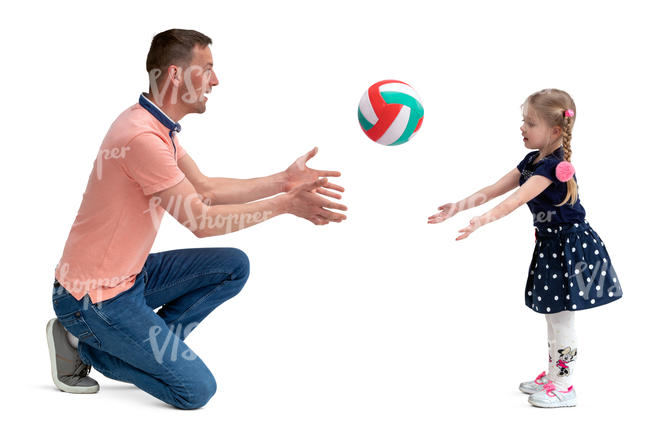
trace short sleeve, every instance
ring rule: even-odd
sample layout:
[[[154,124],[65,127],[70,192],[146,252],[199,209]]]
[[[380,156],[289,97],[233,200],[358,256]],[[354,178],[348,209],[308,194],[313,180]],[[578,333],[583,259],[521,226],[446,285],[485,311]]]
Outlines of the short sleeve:
[[[563,161],[556,158],[548,157],[543,159],[535,169],[532,175],[540,175],[545,177],[551,180],[555,184],[559,184],[560,182],[556,175],[556,168],[558,164]]]
[[[535,151],[528,153],[521,161],[517,166],[517,168],[521,174],[523,171],[531,156],[531,155],[535,153]]]
[[[129,142],[123,161],[124,167],[128,175],[140,185],[145,195],[150,195],[175,185],[181,181],[185,176],[178,166],[175,158],[173,149],[165,140],[153,133],[144,133],[137,136]]]
[[[179,159],[187,153],[183,147],[180,143],[178,137],[178,135],[175,135],[174,138],[174,142],[176,146],[176,157],[177,161]]]

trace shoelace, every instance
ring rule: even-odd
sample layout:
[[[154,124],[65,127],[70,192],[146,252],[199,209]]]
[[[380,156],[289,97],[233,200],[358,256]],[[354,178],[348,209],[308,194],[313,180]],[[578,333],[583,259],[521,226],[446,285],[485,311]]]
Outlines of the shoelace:
[[[538,375],[534,381],[535,383],[539,385],[544,384],[541,381],[541,380],[546,374],[546,372],[544,371]]]
[[[555,397],[559,399],[561,399],[560,394],[566,394],[571,392],[574,386],[570,386],[567,390],[563,391],[557,388],[553,382],[549,380],[546,384],[544,384],[543,388],[546,392],[546,394],[550,397]]]
[[[551,397],[557,397],[557,395],[551,393],[557,389],[552,381],[550,381],[545,384],[544,384],[543,388],[548,396]]]
[[[78,363],[75,368],[72,375],[73,377],[77,377],[82,378],[88,375],[90,371],[91,367],[92,366],[83,363],[82,361],[78,361]]]

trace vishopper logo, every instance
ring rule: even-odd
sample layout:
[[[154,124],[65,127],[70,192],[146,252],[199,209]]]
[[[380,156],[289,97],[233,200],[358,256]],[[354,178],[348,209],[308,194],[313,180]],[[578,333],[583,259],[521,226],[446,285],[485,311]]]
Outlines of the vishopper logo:
[[[165,95],[170,94],[170,104],[176,104],[180,101],[191,104],[195,103],[201,100],[202,95],[207,92],[210,87],[209,83],[212,75],[212,70],[203,70],[203,68],[197,65],[191,65],[186,68],[178,67],[179,74],[181,75],[184,86],[172,86],[169,79],[165,80],[162,88],[158,88],[158,79],[162,76],[163,72],[161,69],[155,68],[149,72],[149,80],[151,88],[151,95],[155,104],[161,107]],[[196,72],[196,77],[200,77],[201,84],[198,90],[194,88],[192,76]],[[182,89],[184,93],[178,97]]]
[[[122,159],[126,157],[126,152],[131,149],[129,146],[123,146],[121,147],[116,147],[109,149],[100,149],[100,150],[96,159],[96,175],[98,180],[102,180],[103,164],[104,159]]]
[[[556,214],[558,212],[554,211],[541,211],[533,215],[534,220],[534,224],[536,223],[540,223],[551,222],[552,218],[552,216]]]
[[[193,322],[183,327],[182,323],[175,325],[170,325],[169,329],[161,339],[157,338],[163,331],[163,327],[156,325],[150,327],[149,332],[149,337],[143,341],[149,342],[156,361],[162,365],[169,348],[168,361],[175,361],[179,358],[179,342],[185,338],[192,330],[198,326],[198,322]],[[193,360],[198,357],[188,346],[180,355],[184,360]]]
[[[70,280],[67,277],[70,267],[69,263],[66,262],[59,265],[60,269],[59,274],[60,278],[58,287],[54,288],[53,292],[53,296],[59,296],[67,292],[76,294],[81,293],[86,294],[92,291],[96,297],[103,298],[102,292],[113,288],[122,282],[132,277],[132,275],[125,275],[101,278],[79,279],[75,278]],[[91,302],[89,296],[82,297],[82,310],[87,310]],[[101,301],[95,306],[101,309]],[[66,283],[65,288],[62,281]]]
[[[608,272],[609,262],[605,259],[599,260],[594,263],[588,263],[584,261],[576,262],[574,274],[569,277],[575,280],[578,285],[579,291],[579,295],[591,303],[595,303],[595,298],[600,298],[606,295],[610,297],[618,297],[622,295],[622,290],[613,268],[609,268],[613,285],[605,287]],[[592,289],[595,293],[595,297],[592,293]]]
[[[167,204],[164,209],[183,225],[187,227],[193,232],[197,230],[203,230],[206,228],[220,228],[225,227],[225,233],[231,233],[236,226],[238,230],[243,229],[246,225],[254,222],[259,223],[264,221],[270,218],[274,212],[270,211],[247,213],[248,212],[213,216],[206,214],[210,206],[210,200],[197,193],[193,193],[183,198],[182,195],[171,196]],[[149,201],[149,207],[143,212],[150,214],[154,226],[156,230],[158,229],[163,215],[156,211],[161,205],[162,199],[156,196],[152,196]],[[200,215],[194,215],[192,204],[198,198],[204,205]],[[180,221],[181,205],[188,217],[186,221]]]

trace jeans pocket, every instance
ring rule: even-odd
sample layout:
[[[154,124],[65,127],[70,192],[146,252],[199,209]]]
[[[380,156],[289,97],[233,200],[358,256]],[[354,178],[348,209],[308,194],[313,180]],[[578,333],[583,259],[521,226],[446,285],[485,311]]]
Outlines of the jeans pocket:
[[[79,341],[90,345],[97,348],[101,348],[101,342],[92,331],[85,320],[81,311],[74,311],[57,317],[64,327],[72,334],[79,339]]]
[[[110,315],[106,313],[107,307],[106,308],[102,301],[94,304],[90,303],[90,307],[96,315],[98,317],[103,321],[106,325],[111,326],[113,325],[113,321],[110,317]]]
[[[144,298],[144,290],[143,275],[141,272],[137,277],[133,285],[129,288],[108,299],[94,303],[89,303],[90,308],[106,325],[111,326],[122,321],[130,319],[129,312],[132,306],[145,301]]]

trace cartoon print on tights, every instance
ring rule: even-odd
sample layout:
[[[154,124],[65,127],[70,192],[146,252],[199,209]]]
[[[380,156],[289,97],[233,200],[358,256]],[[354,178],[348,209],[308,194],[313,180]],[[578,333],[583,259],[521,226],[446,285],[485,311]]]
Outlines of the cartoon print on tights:
[[[570,369],[568,363],[573,362],[577,354],[577,348],[572,349],[568,346],[558,351],[559,355],[560,355],[556,365],[560,369],[559,376],[566,376],[570,375]]]

